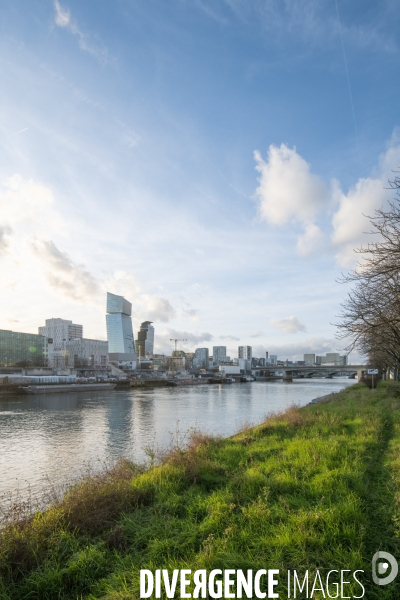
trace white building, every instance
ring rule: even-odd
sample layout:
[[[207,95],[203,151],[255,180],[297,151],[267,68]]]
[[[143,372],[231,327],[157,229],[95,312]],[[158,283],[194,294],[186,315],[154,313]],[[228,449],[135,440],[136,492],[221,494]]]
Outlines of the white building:
[[[307,365],[314,365],[315,363],[316,358],[315,353],[305,353],[307,354],[303,354],[303,359]]]
[[[339,353],[326,353],[326,356],[315,356],[315,363],[321,365],[325,365],[342,366],[347,365],[347,355],[339,355]]]
[[[78,338],[67,342],[66,349],[67,365],[74,368],[85,367],[107,367],[108,363],[108,342],[105,341],[81,338]]]
[[[251,370],[252,366],[252,362],[251,360],[247,360],[240,358],[238,360],[238,365],[241,371],[242,371],[246,372]]]
[[[238,358],[241,359],[248,360],[252,361],[252,347],[250,346],[239,346],[238,349]]]
[[[227,354],[227,350],[226,346],[213,346],[213,361],[214,365],[218,366],[221,362],[226,362]]]
[[[72,321],[59,318],[52,318],[45,321],[46,325],[38,328],[38,332],[46,338],[45,347],[45,360],[50,367],[62,367],[66,366],[67,360],[67,343],[75,339],[83,338],[83,325],[75,324]]]

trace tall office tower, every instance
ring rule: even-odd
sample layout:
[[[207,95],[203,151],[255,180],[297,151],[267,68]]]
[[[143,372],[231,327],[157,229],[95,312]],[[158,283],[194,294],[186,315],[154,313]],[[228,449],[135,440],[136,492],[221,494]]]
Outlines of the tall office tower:
[[[68,342],[77,339],[83,338],[83,326],[81,325],[72,323],[72,321],[59,318],[52,318],[45,321],[45,326],[40,326],[38,329],[39,334],[47,338],[46,345],[46,358],[48,366],[57,367],[61,367],[66,366],[66,351]]]
[[[275,365],[277,365],[277,355],[272,355],[268,358],[270,359],[270,364]]]
[[[239,346],[238,349],[238,357],[239,359],[250,360],[251,362],[252,356],[252,347],[250,346]]]
[[[207,348],[197,348],[195,351],[195,355],[193,361],[193,367],[203,367],[208,368],[209,364],[209,349]]]
[[[213,346],[213,361],[214,365],[218,366],[220,363],[225,361],[226,360],[227,350],[226,346]]]
[[[141,324],[140,329],[138,333],[138,337],[136,341],[136,351],[137,355],[143,358],[147,356],[153,356],[154,352],[154,327],[152,326],[150,321],[146,321]]]
[[[132,304],[123,297],[107,292],[107,312],[106,319],[108,346],[109,354],[126,354],[135,355],[131,313]]]

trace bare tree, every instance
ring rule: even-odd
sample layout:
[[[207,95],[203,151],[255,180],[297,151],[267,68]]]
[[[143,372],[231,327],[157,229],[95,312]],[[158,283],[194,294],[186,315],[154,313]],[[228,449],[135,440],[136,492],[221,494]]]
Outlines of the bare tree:
[[[337,338],[350,340],[347,350],[356,349],[362,354],[368,356],[370,363],[384,370],[391,370],[397,379],[399,375],[400,355],[400,191],[400,178],[396,177],[390,182],[390,188],[396,190],[396,198],[389,204],[389,210],[378,209],[370,220],[372,227],[371,234],[379,234],[379,240],[355,250],[363,256],[357,267],[341,280],[355,284],[342,306],[342,311],[339,316],[338,331]]]

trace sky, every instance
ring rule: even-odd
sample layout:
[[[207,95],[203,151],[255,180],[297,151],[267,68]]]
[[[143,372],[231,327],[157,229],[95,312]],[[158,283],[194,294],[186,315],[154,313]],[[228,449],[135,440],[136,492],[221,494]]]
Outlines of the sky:
[[[156,351],[169,353],[175,347],[170,338],[185,338],[178,346],[186,351],[225,344],[231,357],[237,356],[237,345],[253,345],[253,355],[278,354],[279,358],[301,359],[304,352],[343,351],[344,342],[335,338],[337,316],[350,288],[336,280],[356,265],[355,249],[371,240],[369,216],[394,198],[388,183],[400,165],[399,71],[400,67],[400,13],[394,0],[106,0],[15,0],[0,5],[0,328],[35,333],[46,318],[59,317],[84,325],[84,338],[106,339],[105,317],[106,291],[123,295],[132,303],[134,332],[144,320],[154,321]]]

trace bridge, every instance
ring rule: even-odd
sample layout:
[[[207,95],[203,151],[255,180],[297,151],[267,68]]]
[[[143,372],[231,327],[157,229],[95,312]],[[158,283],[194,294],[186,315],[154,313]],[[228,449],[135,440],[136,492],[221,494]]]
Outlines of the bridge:
[[[260,367],[260,375],[263,371],[265,375],[278,372],[283,372],[283,381],[293,381],[293,373],[302,374],[306,378],[312,378],[314,375],[319,374],[323,375],[327,378],[332,378],[334,374],[343,373],[348,373],[350,378],[358,376],[358,382],[362,379],[363,372],[365,372],[369,367],[365,365],[340,365],[336,366],[324,365],[313,366],[297,365],[282,366],[272,365],[270,366]]]

